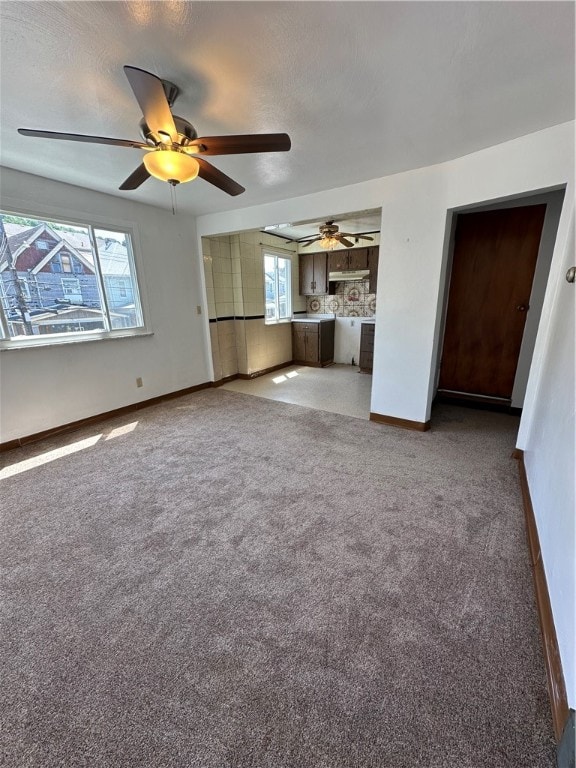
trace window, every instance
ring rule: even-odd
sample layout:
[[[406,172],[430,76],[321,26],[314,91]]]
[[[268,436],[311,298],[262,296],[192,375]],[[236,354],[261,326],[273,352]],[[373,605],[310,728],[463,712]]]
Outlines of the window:
[[[265,306],[265,323],[272,323],[290,319],[292,313],[291,300],[291,262],[289,258],[285,258],[273,253],[264,253]]]
[[[72,302],[82,302],[82,295],[79,278],[62,278],[61,281],[64,298]]]
[[[34,343],[52,343],[78,337],[102,338],[121,330],[121,335],[143,331],[143,320],[135,269],[130,232],[64,222],[30,220],[30,231],[43,225],[50,240],[60,247],[51,260],[45,263],[46,255],[22,238],[22,228],[18,213],[0,212],[0,338],[4,347],[23,345]]]
[[[36,247],[40,250],[48,250],[48,242],[45,240],[41,239],[37,239],[36,242]]]
[[[19,281],[20,290],[26,299],[30,299],[31,296],[30,291],[30,287],[27,281],[23,279],[19,279],[18,283]]]

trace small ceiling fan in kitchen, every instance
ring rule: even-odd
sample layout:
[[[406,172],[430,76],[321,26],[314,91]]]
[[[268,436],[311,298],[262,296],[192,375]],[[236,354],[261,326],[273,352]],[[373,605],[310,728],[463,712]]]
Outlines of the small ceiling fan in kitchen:
[[[348,248],[353,247],[354,243],[347,238],[353,238],[357,241],[359,239],[373,241],[374,238],[366,235],[359,234],[343,233],[339,231],[338,225],[334,223],[334,220],[330,220],[319,227],[319,234],[311,239],[307,238],[297,241],[304,247],[316,242],[324,249],[333,249],[336,245],[340,244]]]
[[[171,109],[180,91],[177,86],[137,67],[124,66],[124,71],[143,115],[139,125],[144,142],[104,137],[19,128],[18,132],[25,136],[109,145],[144,150],[143,163],[120,185],[119,190],[135,190],[152,175],[174,186],[199,177],[231,195],[239,195],[246,189],[203,158],[206,156],[251,153],[288,151],[292,145],[289,136],[284,133],[235,135],[204,137],[198,137],[196,129],[189,121],[173,114]]]

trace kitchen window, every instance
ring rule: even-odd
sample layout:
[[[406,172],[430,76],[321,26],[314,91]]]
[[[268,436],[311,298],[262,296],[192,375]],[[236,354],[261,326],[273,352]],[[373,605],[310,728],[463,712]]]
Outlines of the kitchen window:
[[[271,252],[264,252],[265,307],[265,323],[274,323],[289,320],[292,314],[291,293],[291,260]]]
[[[95,339],[143,333],[144,326],[130,232],[122,229],[109,229],[86,224],[31,219],[26,215],[30,228],[23,230],[21,214],[0,212],[0,347],[5,348],[59,343],[87,339]],[[57,244],[48,252],[37,244],[48,240]],[[118,284],[124,287],[118,292]]]

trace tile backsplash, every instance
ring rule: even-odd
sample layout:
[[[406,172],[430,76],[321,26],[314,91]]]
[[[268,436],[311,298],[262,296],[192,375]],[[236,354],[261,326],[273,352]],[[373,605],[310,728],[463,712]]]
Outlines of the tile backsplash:
[[[307,314],[334,314],[338,317],[374,317],[376,308],[376,295],[369,292],[369,280],[363,280],[337,282],[335,295],[307,296]]]

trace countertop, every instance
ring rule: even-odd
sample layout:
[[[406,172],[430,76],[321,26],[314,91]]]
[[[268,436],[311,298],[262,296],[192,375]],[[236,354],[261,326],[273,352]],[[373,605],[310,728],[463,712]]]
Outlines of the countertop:
[[[292,322],[317,323],[327,322],[335,320],[335,317],[332,315],[328,316],[324,315],[318,315],[316,316],[296,316],[292,318]]]

